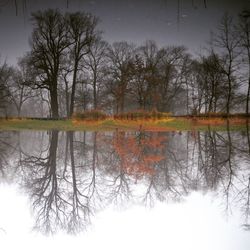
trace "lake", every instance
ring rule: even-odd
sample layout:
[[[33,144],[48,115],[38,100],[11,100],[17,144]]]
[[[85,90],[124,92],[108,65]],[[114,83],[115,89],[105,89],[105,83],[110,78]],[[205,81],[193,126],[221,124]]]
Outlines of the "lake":
[[[166,132],[126,132],[117,130],[112,132],[68,132],[67,131],[36,131],[0,132],[0,237],[2,249],[67,249],[71,248],[82,249],[220,249],[250,249],[250,136],[248,131],[230,131],[218,132],[214,131]]]

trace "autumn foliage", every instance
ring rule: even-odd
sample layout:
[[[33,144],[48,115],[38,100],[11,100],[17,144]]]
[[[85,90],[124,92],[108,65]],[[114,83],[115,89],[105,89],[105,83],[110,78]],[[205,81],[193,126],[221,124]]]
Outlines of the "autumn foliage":
[[[162,153],[164,137],[158,137],[157,134],[153,135],[148,135],[144,132],[140,132],[135,135],[117,131],[113,140],[113,146],[116,153],[119,158],[120,162],[120,166],[125,173],[133,176],[137,179],[141,178],[146,175],[154,175],[156,166],[160,161],[164,159],[164,157]]]

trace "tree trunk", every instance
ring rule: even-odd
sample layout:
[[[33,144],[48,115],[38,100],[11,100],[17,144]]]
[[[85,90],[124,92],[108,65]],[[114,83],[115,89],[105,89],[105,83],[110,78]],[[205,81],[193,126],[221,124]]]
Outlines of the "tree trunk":
[[[186,114],[189,115],[189,93],[188,86],[188,82],[186,82]]]
[[[230,114],[230,110],[231,98],[231,87],[232,89],[231,84],[231,80],[229,74],[228,77],[228,93],[226,107],[226,112],[228,116]]]
[[[21,114],[21,106],[18,106],[17,109],[17,114],[19,118]]]
[[[56,119],[59,118],[59,113],[58,100],[57,89],[57,85],[55,86],[53,86],[51,91],[50,92],[51,104],[51,108],[52,118]]]
[[[72,117],[74,110],[75,97],[76,83],[77,76],[78,66],[78,61],[76,58],[74,65],[74,70],[73,75],[72,86],[71,97],[70,106],[70,110],[69,114],[71,118]]]
[[[93,102],[94,109],[97,109],[97,95],[96,84],[97,78],[96,74],[96,70],[95,68],[93,83],[93,98],[94,104]]]

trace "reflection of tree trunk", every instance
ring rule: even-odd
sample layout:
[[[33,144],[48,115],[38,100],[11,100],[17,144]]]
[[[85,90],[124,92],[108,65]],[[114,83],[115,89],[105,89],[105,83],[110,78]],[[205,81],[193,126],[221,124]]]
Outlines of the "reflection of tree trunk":
[[[52,136],[51,136],[49,152],[48,161],[48,167],[50,168],[49,170],[49,174],[52,178],[52,188],[51,193],[55,193],[56,195],[57,185],[56,167],[57,154],[58,142],[58,131],[52,131]]]
[[[92,176],[91,181],[89,185],[89,197],[91,198],[94,194],[96,186],[96,172],[97,156],[97,132],[93,132],[93,146],[92,163],[91,167],[92,169]],[[91,189],[93,190],[90,190]]]
[[[68,158],[68,154],[69,142],[69,138],[70,137],[66,136],[66,141],[65,150],[65,154],[64,167],[63,176],[65,179],[65,175],[67,170]]]
[[[211,155],[211,165],[212,169],[216,168],[216,145],[215,140],[214,131],[211,131],[211,128],[209,124],[209,126],[208,133],[211,145],[210,147]]]
[[[75,165],[74,153],[73,136],[74,131],[70,131],[68,132],[67,133],[69,140],[69,146],[70,154],[71,164],[72,176],[73,190],[75,196],[77,192],[76,176]]]
[[[84,131],[83,134],[83,152],[85,152],[86,148],[86,131]]]
[[[93,176],[95,176],[96,163],[97,149],[97,132],[94,132],[93,135],[94,136],[93,141],[93,150],[92,163],[93,161],[92,166],[93,172]]]
[[[77,182],[77,178],[75,162],[74,151],[74,140],[73,142],[74,135],[74,131],[70,131],[66,133],[69,139],[69,145],[71,164],[72,184],[73,191],[72,198],[72,205],[71,203],[72,208],[70,220],[69,225],[69,231],[72,232],[76,231],[81,224],[81,213],[79,212],[83,211],[84,217],[86,216],[89,209],[87,205],[88,203],[87,204],[88,197],[85,196],[79,189]],[[85,201],[83,204],[82,197]]]
[[[187,132],[186,135],[186,156],[187,166],[189,163],[189,132]]]
[[[227,205],[228,206],[229,193],[231,185],[232,185],[232,182],[233,172],[231,159],[232,153],[232,144],[230,130],[230,123],[228,118],[227,121],[227,128],[228,144],[228,159],[229,175],[229,179],[228,184],[226,188]]]
[[[204,162],[202,152],[201,136],[201,132],[200,131],[196,132],[198,133],[197,137],[198,141],[198,159],[199,169],[204,169]]]
[[[58,189],[58,182],[56,170],[57,170],[57,158],[58,136],[59,131],[51,131],[50,144],[48,151],[48,155],[46,158],[40,157],[36,157],[30,156],[21,163],[33,168],[34,168],[34,179],[31,178],[31,182],[26,184],[32,189],[32,196],[34,200],[33,204],[37,211],[36,227],[40,230],[42,229],[47,233],[53,232],[58,225],[55,224],[61,224],[61,221],[58,221],[58,216],[61,204],[60,203],[60,193]],[[37,176],[37,172],[39,172],[42,174]],[[55,219],[56,223],[51,222]]]
[[[250,177],[249,175],[248,181],[246,193],[247,193],[246,197],[245,212],[245,225],[248,229],[249,231],[250,227],[249,222],[248,223],[250,212]]]
[[[50,133],[52,133],[50,141],[49,156],[49,160],[48,160],[51,165],[53,169],[56,169],[56,159],[58,143],[58,135],[59,131],[54,130]]]
[[[246,25],[247,25],[245,32],[246,31],[247,42],[246,45],[248,60],[248,87],[247,91],[246,104],[246,114],[249,115],[249,106],[250,90],[250,49],[249,44],[250,46],[249,33],[249,24],[247,21]]]

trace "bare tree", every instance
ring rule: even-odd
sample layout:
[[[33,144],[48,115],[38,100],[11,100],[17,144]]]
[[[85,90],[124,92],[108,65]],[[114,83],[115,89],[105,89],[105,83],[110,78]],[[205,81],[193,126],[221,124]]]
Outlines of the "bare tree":
[[[142,56],[140,53],[136,53],[134,61],[133,70],[133,79],[131,83],[131,94],[138,104],[139,108],[145,110],[149,100],[148,101],[150,93],[149,92],[148,83],[146,79],[147,74],[147,70],[144,62]]]
[[[29,70],[28,66],[26,62],[26,58],[25,57],[18,61],[18,68],[14,69],[13,70],[12,75],[12,79],[11,83],[8,87],[8,88],[10,95],[10,99],[16,108],[18,117],[21,115],[22,108],[25,103],[30,99],[38,96],[38,92],[37,90],[33,90],[29,85],[35,82],[35,78]]]
[[[111,79],[109,82],[109,91],[115,100],[116,109],[116,113],[123,112],[125,107],[125,98],[127,94],[128,90],[129,83],[132,78],[133,62],[133,56],[134,46],[124,41],[122,42],[116,42],[109,48],[108,53],[110,72]]]
[[[100,93],[101,87],[103,83],[104,75],[105,75],[104,70],[106,66],[107,59],[106,55],[108,47],[108,43],[104,41],[99,37],[97,37],[94,41],[90,48],[89,54],[84,59],[83,63],[83,67],[86,69],[89,74],[89,79],[88,83],[91,85],[93,92],[93,106],[94,110],[99,108],[100,100]]]
[[[156,109],[162,111],[170,111],[177,102],[178,96],[184,88],[185,76],[189,69],[188,66],[190,63],[190,57],[187,52],[185,47],[179,46],[169,46],[159,49],[154,41],[147,41],[144,45],[136,49],[135,54],[136,54],[134,59],[132,80],[130,83],[130,89],[133,97],[139,105],[139,108],[146,109]]]
[[[68,41],[66,38],[66,33],[65,26],[62,15],[56,10],[52,10],[50,9],[45,11],[39,11],[32,14],[32,20],[34,25],[34,29],[32,34],[31,45],[32,48],[31,53],[30,67],[34,69],[37,75],[37,80],[34,87],[47,89],[49,91],[50,97],[52,116],[54,118],[59,118],[58,99],[58,80],[61,63],[65,50],[68,46]]]
[[[162,51],[159,51],[157,46],[155,42],[151,40],[147,40],[144,45],[140,47],[141,52],[144,59],[147,72],[146,79],[148,83],[148,90],[150,93],[150,102],[152,106],[153,109],[157,109],[157,104],[159,101],[160,96],[159,95],[159,81],[160,83],[159,66],[160,60],[163,55]]]
[[[69,115],[72,116],[74,109],[75,96],[76,88],[78,73],[80,69],[80,63],[84,56],[90,52],[90,47],[94,40],[96,33],[95,29],[98,21],[96,17],[95,17],[90,14],[86,14],[82,12],[76,12],[78,13],[66,14],[66,20],[67,28],[70,41],[70,56],[72,59],[72,65],[73,63],[72,69],[73,73],[72,80],[71,95],[70,102]]]
[[[214,38],[215,46],[221,50],[221,64],[222,70],[225,75],[227,79],[227,92],[226,111],[228,115],[231,109],[233,97],[233,92],[238,86],[236,81],[235,74],[238,64],[236,60],[239,55],[237,50],[239,43],[239,37],[235,31],[233,19],[228,13],[225,13],[220,22],[218,29],[218,34],[216,34]]]
[[[8,66],[6,62],[5,62],[1,65],[0,66],[0,112],[2,109],[6,117],[8,114],[7,109],[8,111],[10,93],[9,92],[8,87],[11,80],[11,78],[12,68]]]
[[[176,102],[180,92],[184,89],[188,73],[190,72],[191,56],[187,53],[187,49],[182,46],[169,46],[162,49],[160,53],[160,62],[158,67],[160,76],[159,83],[159,94],[160,92],[158,108],[161,111],[171,111]]]
[[[245,56],[248,67],[248,82],[247,86],[246,105],[246,113],[248,116],[249,112],[249,108],[250,88],[250,11],[245,10],[240,13],[239,20],[238,29],[240,37],[240,46],[243,50],[244,56]]]
[[[194,88],[196,88],[193,98],[197,100],[198,112],[200,112],[202,107],[204,109],[205,113],[210,112],[216,112],[224,108],[224,105],[227,97],[224,89],[227,84],[227,79],[222,69],[221,62],[219,56],[212,51],[206,56],[202,56],[199,60],[194,63],[191,74],[195,74],[194,84]]]

